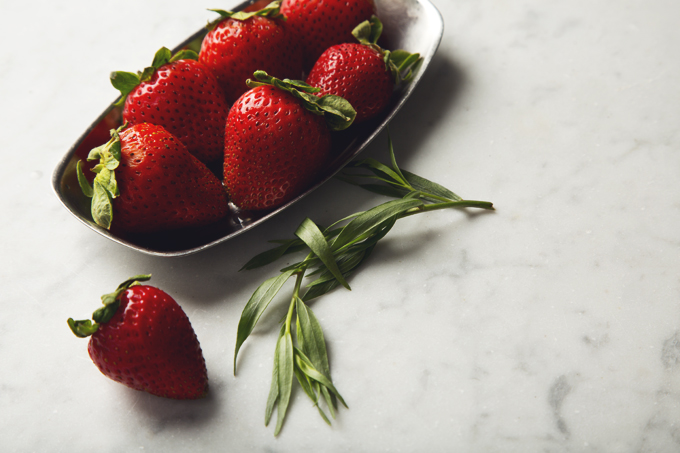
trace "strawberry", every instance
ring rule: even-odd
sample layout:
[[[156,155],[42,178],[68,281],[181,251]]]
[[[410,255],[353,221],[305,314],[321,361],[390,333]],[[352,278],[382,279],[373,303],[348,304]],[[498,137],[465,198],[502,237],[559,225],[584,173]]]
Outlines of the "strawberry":
[[[138,275],[125,281],[112,293],[101,296],[104,306],[95,311],[92,317],[94,321],[68,319],[68,324],[75,335],[82,338],[90,336],[88,351],[91,358],[99,370],[106,376],[131,388],[163,397],[177,399],[197,399],[206,395],[208,388],[207,370],[199,342],[186,314],[173,298],[160,289],[139,283],[150,279],[151,275]]]
[[[309,69],[323,52],[329,47],[338,44],[355,41],[350,32],[360,23],[371,18],[377,11],[373,0],[283,0],[281,4],[281,12],[286,18],[288,23],[297,32],[304,47],[305,63],[305,68]]]
[[[111,83],[123,94],[118,103],[123,106],[123,120],[132,125],[143,123],[150,123],[162,126],[181,141],[193,155],[206,164],[221,160],[224,143],[223,130],[229,106],[215,77],[206,67],[197,61],[198,55],[192,50],[183,50],[172,56],[171,51],[163,47],[155,55],[152,65],[139,74],[119,71],[111,74]]]
[[[345,100],[335,96],[318,97],[313,94],[316,90],[301,81],[280,80],[270,76],[263,71],[257,71],[254,76],[259,82],[248,80],[248,85],[253,87],[241,96],[233,105],[228,116],[225,131],[226,142],[224,156],[224,184],[233,202],[243,210],[263,210],[278,207],[297,196],[319,177],[319,172],[331,154],[330,129],[339,130],[349,127],[353,120],[354,110]]]
[[[395,86],[410,81],[420,62],[419,54],[411,54],[402,50],[391,52],[384,50],[377,45],[382,29],[382,23],[374,16],[371,20],[362,22],[352,32],[359,42],[341,44],[330,47],[320,56],[307,77],[306,81],[309,85],[320,88],[320,94],[333,94],[347,99],[358,113],[354,122],[358,123],[373,118],[387,107]]]
[[[244,82],[257,70],[264,70],[278,77],[299,78],[302,74],[302,50],[294,35],[279,13],[279,2],[277,1],[260,10],[252,12],[235,12],[220,10],[212,10],[222,15],[217,23],[209,24],[211,29],[203,39],[198,59],[215,74],[229,102],[233,102],[248,89]]]
[[[92,197],[91,209],[94,222],[107,229],[113,226],[121,231],[133,233],[145,233],[191,226],[205,225],[224,217],[228,212],[228,199],[219,179],[202,163],[187,151],[182,143],[160,126],[144,123],[129,127],[125,125],[117,130],[112,130],[112,138],[105,144],[91,151],[87,160],[100,160],[93,170],[96,174],[92,187],[82,171],[82,162],[78,161],[77,170],[78,180],[85,196]]]

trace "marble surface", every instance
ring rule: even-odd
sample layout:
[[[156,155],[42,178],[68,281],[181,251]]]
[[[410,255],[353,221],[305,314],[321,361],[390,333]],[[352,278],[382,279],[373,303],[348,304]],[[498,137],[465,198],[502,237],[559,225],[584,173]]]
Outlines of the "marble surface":
[[[422,83],[391,125],[396,152],[403,167],[434,180],[468,198],[494,201],[498,211],[487,214],[442,211],[401,220],[351,282],[354,291],[336,290],[312,306],[326,331],[334,380],[351,409],[340,411],[331,428],[324,424],[301,391],[295,392],[286,423],[278,438],[262,425],[278,319],[285,303],[278,303],[243,348],[236,377],[231,369],[237,319],[250,294],[275,268],[238,273],[239,267],[274,238],[289,237],[305,215],[323,224],[384,200],[334,180],[271,222],[207,251],[181,258],[150,257],[117,245],[79,224],[51,192],[50,177],[59,159],[116,94],[107,79],[110,70],[142,68],[159,46],[174,46],[213,16],[206,9],[233,6],[206,1],[13,2],[1,1],[0,32],[5,44],[0,51],[1,144],[0,249],[0,449],[4,452],[121,451],[536,452],[675,452],[680,450],[680,116],[679,3],[671,0],[573,1],[433,0],[447,24],[443,41]],[[88,358],[85,342],[72,336],[65,319],[90,315],[102,295],[130,275],[152,272],[153,283],[175,296],[190,317],[203,348],[211,381],[210,397],[196,402],[169,401],[131,390],[103,377]],[[385,159],[384,135],[363,155]]]

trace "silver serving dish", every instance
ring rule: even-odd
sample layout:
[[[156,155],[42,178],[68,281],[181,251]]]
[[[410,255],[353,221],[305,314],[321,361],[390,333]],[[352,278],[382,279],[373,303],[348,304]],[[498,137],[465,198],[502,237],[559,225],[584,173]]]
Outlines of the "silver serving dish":
[[[383,36],[385,49],[403,49],[421,54],[423,61],[420,70],[410,84],[396,92],[387,111],[378,120],[352,127],[336,135],[335,151],[337,156],[317,183],[303,194],[277,209],[264,213],[239,212],[235,207],[229,217],[209,226],[186,230],[179,230],[148,235],[120,236],[100,227],[91,220],[90,199],[83,195],[77,181],[75,164],[80,160],[85,160],[90,150],[106,142],[109,137],[108,130],[121,124],[121,110],[112,104],[99,116],[65,155],[55,170],[52,181],[54,190],[65,207],[82,223],[104,236],[120,244],[147,254],[166,257],[187,255],[198,252],[228,240],[268,220],[298,201],[327,181],[363,150],[385,127],[404,104],[419,82],[437,50],[443,34],[443,19],[434,5],[428,0],[375,0],[379,16],[384,26]],[[173,53],[181,48],[188,47],[198,50],[207,30],[203,28],[174,49]],[[252,1],[247,1],[231,10],[237,11],[246,8]]]

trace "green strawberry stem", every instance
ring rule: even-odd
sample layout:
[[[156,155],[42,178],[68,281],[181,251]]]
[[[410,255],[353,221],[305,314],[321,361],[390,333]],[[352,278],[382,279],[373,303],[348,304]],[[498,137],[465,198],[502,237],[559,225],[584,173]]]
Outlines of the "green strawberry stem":
[[[92,315],[92,320],[76,320],[69,318],[67,322],[71,330],[77,337],[84,338],[94,334],[98,329],[100,324],[106,323],[111,319],[118,309],[120,304],[120,297],[122,293],[132,286],[140,285],[140,282],[147,281],[151,278],[151,274],[141,274],[132,277],[120,284],[114,292],[107,294],[101,296],[103,307],[98,308]]]
[[[83,173],[82,162],[78,161],[76,169],[78,182],[84,195],[92,199],[91,204],[91,212],[94,222],[103,228],[110,229],[113,216],[112,199],[120,195],[115,176],[115,170],[119,165],[121,157],[121,146],[119,133],[127,127],[127,123],[116,129],[111,129],[111,139],[105,144],[91,150],[87,157],[87,161],[100,161],[92,170],[96,174],[92,187]]]
[[[209,22],[207,28],[212,29],[223,20],[228,19],[232,19],[242,21],[244,21],[256,16],[262,17],[266,17],[285,20],[285,18],[280,12],[281,0],[277,0],[272,2],[260,10],[250,12],[240,11],[236,12],[219,9],[210,9],[208,10],[217,13],[221,16],[216,21]]]
[[[311,86],[303,81],[287,79],[282,80],[269,75],[265,71],[259,70],[254,72],[254,77],[256,80],[249,79],[245,82],[249,88],[261,86],[270,85],[289,93],[300,100],[304,108],[315,114],[324,116],[328,125],[331,130],[336,131],[347,129],[353,122],[356,116],[356,112],[349,102],[345,99],[339,96],[333,95],[325,95],[320,97],[313,94],[321,90]]]
[[[183,49],[179,51],[173,56],[171,51],[167,47],[162,47],[155,53],[151,66],[145,68],[143,71],[136,73],[121,71],[115,71],[110,74],[110,81],[113,86],[121,92],[121,96],[115,105],[122,106],[126,99],[128,94],[134,90],[140,83],[150,80],[156,70],[166,64],[181,60],[187,59],[198,60],[198,55],[195,51],[188,49]]]
[[[376,16],[372,16],[371,19],[364,21],[355,27],[351,34],[362,44],[370,47],[382,55],[388,72],[392,75],[395,86],[398,86],[404,83],[408,83],[412,80],[422,63],[422,59],[418,53],[411,53],[401,49],[392,51],[386,50],[380,47],[377,43],[383,31],[383,24]]]

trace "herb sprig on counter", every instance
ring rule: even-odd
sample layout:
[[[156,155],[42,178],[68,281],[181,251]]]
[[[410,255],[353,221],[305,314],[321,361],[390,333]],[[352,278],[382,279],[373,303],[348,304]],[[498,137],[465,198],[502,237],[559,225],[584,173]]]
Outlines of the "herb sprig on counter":
[[[276,405],[277,419],[274,435],[280,433],[286,413],[295,379],[317,408],[320,415],[329,425],[338,407],[338,402],[348,407],[332,381],[325,339],[321,326],[309,306],[309,302],[340,286],[350,289],[347,279],[369,256],[378,242],[389,232],[398,220],[412,215],[450,208],[476,208],[493,210],[492,202],[465,200],[441,185],[399,168],[396,162],[392,143],[388,136],[390,166],[371,158],[349,163],[340,179],[376,193],[396,198],[368,210],[348,216],[325,228],[320,227],[307,217],[300,225],[293,239],[272,241],[277,246],[256,256],[243,266],[242,270],[254,269],[273,263],[285,255],[307,251],[306,257],[300,261],[281,269],[279,275],[269,278],[259,286],[245,306],[239,322],[234,357],[234,373],[239,350],[270,303],[288,280],[294,277],[295,282],[287,312],[282,320],[275,351],[271,385],[265,412],[265,425],[269,424]],[[304,276],[315,278],[303,287]]]

